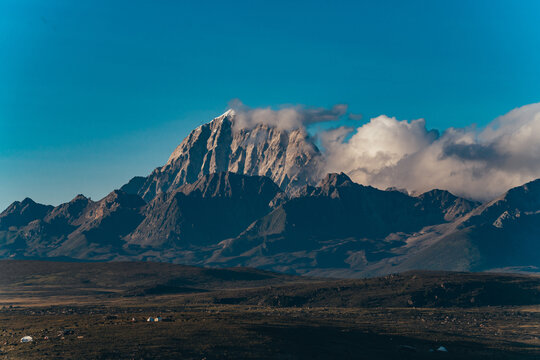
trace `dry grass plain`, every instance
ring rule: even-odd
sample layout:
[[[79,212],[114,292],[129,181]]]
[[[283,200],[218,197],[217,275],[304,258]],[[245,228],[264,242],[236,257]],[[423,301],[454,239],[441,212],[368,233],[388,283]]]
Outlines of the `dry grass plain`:
[[[122,263],[112,264],[80,264],[36,262],[0,262],[0,337],[0,359],[354,359],[540,359],[540,279],[530,276],[497,274],[411,273],[372,279],[350,280],[305,279],[247,269],[212,270],[161,264]],[[150,323],[145,320],[150,316],[161,316],[163,321]],[[25,335],[33,336],[34,342],[21,344],[20,340]],[[444,345],[448,352],[429,351]]]

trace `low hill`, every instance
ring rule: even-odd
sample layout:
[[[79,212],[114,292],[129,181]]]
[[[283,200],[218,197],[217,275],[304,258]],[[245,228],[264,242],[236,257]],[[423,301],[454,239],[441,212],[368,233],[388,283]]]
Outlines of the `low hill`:
[[[143,262],[64,262],[21,260],[2,260],[0,264],[0,288],[4,289],[0,295],[5,298],[11,296],[26,295],[30,296],[95,295],[121,296],[130,295],[141,295],[153,293],[196,293],[225,288],[230,289],[241,287],[263,286],[281,284],[297,279],[297,277],[254,269],[242,268],[215,269],[180,265],[165,263]]]
[[[540,276],[513,274],[442,272],[416,271],[364,279],[325,279],[287,275],[247,268],[212,269],[163,263],[134,262],[84,263],[9,260],[0,262],[0,287],[5,290],[0,294],[3,304],[11,297],[56,297],[69,296],[119,298],[138,296],[172,296],[176,304],[187,303],[249,305],[280,307],[341,307],[345,308],[374,307],[465,307],[529,305],[540,304]]]

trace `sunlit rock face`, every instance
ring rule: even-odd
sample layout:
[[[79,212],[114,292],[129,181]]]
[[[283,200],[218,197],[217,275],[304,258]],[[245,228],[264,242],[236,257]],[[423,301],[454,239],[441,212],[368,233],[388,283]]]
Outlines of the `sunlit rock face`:
[[[248,129],[235,126],[235,112],[230,110],[208,123],[198,127],[190,133],[174,151],[165,165],[156,169],[146,178],[136,177],[122,188],[126,192],[136,193],[148,202],[158,194],[174,190],[184,184],[194,183],[199,178],[204,175],[221,172],[230,172],[248,175],[267,176],[284,190],[296,189],[306,184],[315,184],[319,178],[319,166],[321,159],[321,153],[303,129],[281,129],[265,124],[258,124]]]

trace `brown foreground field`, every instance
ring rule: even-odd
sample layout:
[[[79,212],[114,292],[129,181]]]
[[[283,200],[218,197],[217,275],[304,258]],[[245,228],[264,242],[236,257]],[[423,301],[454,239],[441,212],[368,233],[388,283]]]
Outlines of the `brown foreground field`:
[[[0,261],[0,359],[13,359],[311,359],[540,359],[540,278],[521,275],[416,272],[371,279],[345,280],[307,279],[249,269],[205,269],[166,264],[138,263],[65,263],[14,261]],[[21,344],[20,339],[25,335],[33,336],[34,342]],[[149,316],[161,316],[162,322],[146,322]],[[435,351],[443,345],[448,352]]]

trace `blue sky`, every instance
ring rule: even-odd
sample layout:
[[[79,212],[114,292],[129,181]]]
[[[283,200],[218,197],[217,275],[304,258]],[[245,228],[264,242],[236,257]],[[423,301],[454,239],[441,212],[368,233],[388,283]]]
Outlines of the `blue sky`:
[[[27,196],[39,202],[57,204],[83,193],[97,200],[135,175],[144,175],[165,162],[172,150],[191,129],[225,111],[230,100],[237,98],[250,107],[301,104],[320,107],[346,102],[351,112],[364,114],[364,121],[381,113],[403,119],[425,118],[430,129],[482,125],[516,107],[540,101],[540,34],[538,23],[540,1],[226,1],[51,1],[3,0],[0,7],[0,209]]]

